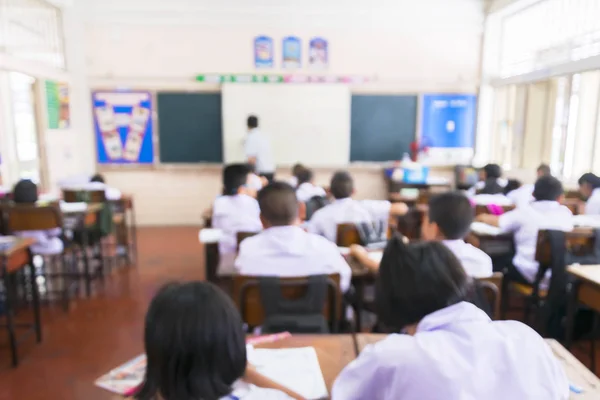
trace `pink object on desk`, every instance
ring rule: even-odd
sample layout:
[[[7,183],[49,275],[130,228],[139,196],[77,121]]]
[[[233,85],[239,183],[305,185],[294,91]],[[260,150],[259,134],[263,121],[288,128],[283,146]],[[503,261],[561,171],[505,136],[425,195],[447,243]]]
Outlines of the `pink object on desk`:
[[[493,215],[499,216],[503,214],[504,212],[504,211],[503,207],[495,204],[488,204],[487,207],[488,211]]]

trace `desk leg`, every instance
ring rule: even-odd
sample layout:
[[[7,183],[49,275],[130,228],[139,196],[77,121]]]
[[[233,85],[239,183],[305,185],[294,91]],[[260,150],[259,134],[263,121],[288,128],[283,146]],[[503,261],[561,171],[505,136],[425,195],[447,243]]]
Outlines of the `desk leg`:
[[[90,263],[88,257],[88,249],[89,245],[88,230],[85,224],[85,219],[83,223],[82,236],[83,257],[84,267],[84,273],[86,294],[87,298],[91,296],[91,285],[92,277],[90,271]]]
[[[17,368],[18,364],[18,357],[14,323],[14,306],[13,301],[15,300],[14,287],[7,272],[7,258],[4,256],[2,263],[3,277],[6,297],[5,302],[6,325],[7,327],[9,339],[9,344],[11,352],[12,366]]]
[[[358,279],[355,284],[356,294],[357,297],[355,302],[356,306],[356,333],[359,334],[362,332],[362,314],[364,307],[364,291],[365,283],[364,279]]]
[[[42,337],[40,309],[40,299],[37,282],[36,281],[35,267],[33,261],[33,255],[30,250],[28,250],[29,256],[29,265],[31,284],[33,306],[34,318],[34,326],[36,335],[36,339],[38,343],[42,341]]]
[[[567,298],[568,302],[567,307],[566,330],[565,335],[565,346],[568,351],[572,345],[575,316],[577,304],[578,294],[580,284],[579,280],[574,282],[568,283],[567,288]]]
[[[137,236],[137,226],[136,222],[135,211],[133,203],[133,200],[131,200],[130,208],[131,218],[131,238],[132,244],[131,242],[134,263],[135,262],[137,264],[138,257]],[[129,263],[133,263],[131,259]]]

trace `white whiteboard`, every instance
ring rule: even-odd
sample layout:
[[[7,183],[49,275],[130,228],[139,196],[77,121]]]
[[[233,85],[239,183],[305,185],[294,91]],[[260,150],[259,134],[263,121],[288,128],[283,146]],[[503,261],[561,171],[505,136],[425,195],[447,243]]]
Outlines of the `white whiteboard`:
[[[269,137],[277,166],[290,166],[298,162],[304,163],[312,167],[325,166],[341,166],[349,163],[350,149],[350,118],[351,96],[349,88],[345,85],[311,84],[244,84],[233,83],[222,86],[223,147],[225,163],[242,162],[246,160],[243,144],[247,133],[246,123],[248,115],[256,115],[259,119],[260,130]]]

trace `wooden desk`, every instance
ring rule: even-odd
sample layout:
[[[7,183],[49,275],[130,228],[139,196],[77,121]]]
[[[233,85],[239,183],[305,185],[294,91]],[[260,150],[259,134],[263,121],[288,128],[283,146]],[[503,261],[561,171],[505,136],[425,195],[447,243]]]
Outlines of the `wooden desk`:
[[[547,344],[549,345],[555,355],[562,365],[568,378],[570,383],[575,385],[584,391],[578,394],[572,392],[570,396],[570,400],[595,400],[600,399],[600,379],[590,371],[567,350],[555,340],[551,339],[546,339]],[[376,343],[384,339],[387,335],[377,334],[359,334],[355,336],[358,355],[367,345]]]
[[[290,337],[276,342],[257,345],[256,348],[271,348],[275,349],[280,348],[313,347],[315,348],[326,385],[330,393],[335,380],[345,366],[355,359],[356,355],[354,341],[352,335],[294,335]]]
[[[576,309],[578,304],[584,305],[599,313],[600,311],[600,265],[575,265],[567,268],[568,274],[574,278],[574,282],[568,284],[567,289],[568,303],[567,312],[566,333],[565,344],[567,348],[571,348]]]
[[[8,331],[12,360],[12,365],[16,367],[18,364],[17,339],[15,331],[15,327],[33,329],[38,343],[42,340],[40,312],[40,302],[37,284],[35,277],[36,275],[30,250],[30,246],[37,241],[31,238],[17,238],[10,246],[0,251],[0,278],[5,289],[5,306],[6,326]],[[31,288],[34,318],[33,324],[15,324],[14,319],[14,314],[16,303],[16,283],[14,274],[27,266],[29,267],[29,283]]]

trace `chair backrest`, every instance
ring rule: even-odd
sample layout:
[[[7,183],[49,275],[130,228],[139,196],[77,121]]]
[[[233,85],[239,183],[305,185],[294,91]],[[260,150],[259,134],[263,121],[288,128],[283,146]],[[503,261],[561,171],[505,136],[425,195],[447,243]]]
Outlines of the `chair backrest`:
[[[237,242],[237,247],[238,251],[241,243],[241,242],[247,238],[254,236],[258,234],[258,232],[250,232],[240,231],[242,232],[237,232],[236,236]]]
[[[54,203],[49,205],[41,206],[25,204],[16,204],[5,207],[7,218],[7,225],[8,231],[13,232],[36,230],[47,230],[63,227],[62,215],[58,203]]]
[[[490,281],[482,280],[478,280],[477,284],[479,288],[482,292],[490,307],[492,311],[494,320],[498,319],[500,314],[500,288],[494,283]]]
[[[358,229],[354,223],[343,223],[337,225],[337,234],[336,245],[343,247],[348,247],[354,244],[358,244],[363,245]]]
[[[106,197],[105,190],[77,190],[63,189],[63,200],[68,203],[80,202],[95,203],[102,203],[106,202]]]
[[[256,327],[262,325],[266,316],[261,297],[260,282],[261,277],[236,275],[233,279],[233,298],[240,312],[244,322],[251,327]],[[342,308],[342,294],[340,288],[340,278],[339,274],[333,274],[328,276],[328,294],[322,312],[325,319],[330,321],[331,329],[335,333],[337,330],[337,323],[341,314]],[[301,277],[297,278],[280,278],[281,294],[282,298],[289,300],[294,300],[301,299],[306,295],[309,282],[307,277]]]

